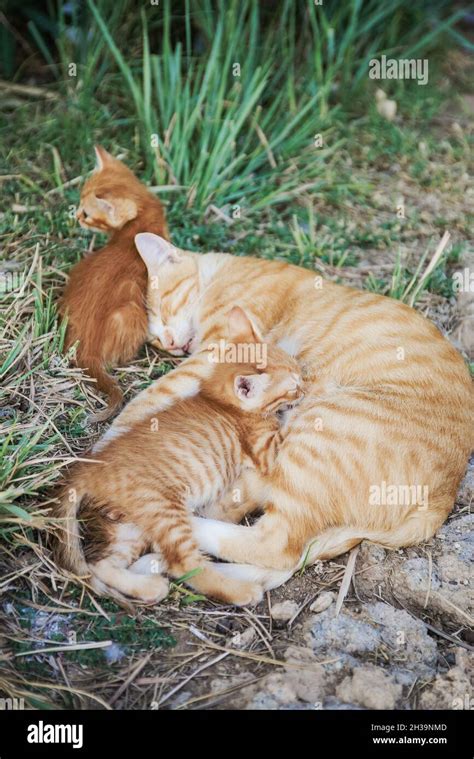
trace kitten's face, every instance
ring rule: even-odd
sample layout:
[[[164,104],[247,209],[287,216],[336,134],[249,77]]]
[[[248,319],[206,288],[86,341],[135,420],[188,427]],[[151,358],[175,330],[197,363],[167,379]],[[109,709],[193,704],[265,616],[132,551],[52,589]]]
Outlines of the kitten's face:
[[[141,233],[135,236],[135,245],[148,269],[148,289],[147,293],[148,327],[150,338],[166,351],[175,356],[191,355],[197,347],[198,343],[195,317],[199,295],[199,288],[197,264],[193,257],[176,249],[171,243],[152,233]]]
[[[103,148],[95,147],[97,162],[95,171],[85,183],[82,190],[79,207],[76,216],[81,227],[88,230],[109,233],[122,228],[129,221],[137,217],[138,209],[134,197],[134,192],[143,191],[138,181],[131,171],[122,163],[110,155]]]
[[[217,397],[247,412],[273,412],[285,410],[292,407],[302,400],[304,395],[300,367],[295,359],[276,346],[263,342],[256,329],[244,311],[238,307],[234,307],[229,314],[229,342],[216,353],[216,346],[211,347],[215,355],[209,359],[216,363],[216,370],[210,381]],[[221,361],[216,361],[216,356],[220,357]]]

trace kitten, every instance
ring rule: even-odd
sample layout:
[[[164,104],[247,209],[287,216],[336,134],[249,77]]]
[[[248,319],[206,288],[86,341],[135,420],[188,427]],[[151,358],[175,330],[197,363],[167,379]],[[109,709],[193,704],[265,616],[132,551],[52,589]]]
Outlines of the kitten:
[[[92,586],[99,590],[150,602],[160,601],[168,593],[168,581],[159,574],[136,574],[145,563],[138,558],[150,550],[159,553],[170,576],[177,578],[199,570],[185,581],[196,590],[227,602],[242,605],[260,600],[263,590],[258,583],[227,576],[201,554],[191,532],[191,514],[197,506],[217,500],[245,470],[254,469],[268,474],[284,435],[277,412],[298,402],[303,397],[298,364],[281,349],[264,344],[244,311],[234,306],[228,319],[231,352],[226,357],[215,352],[207,355],[213,371],[203,384],[199,395],[182,401],[137,425],[129,433],[111,444],[99,462],[93,460],[75,465],[64,490],[57,515],[66,520],[66,536],[58,551],[58,562],[81,574],[92,573]]]
[[[120,160],[113,157],[100,146],[95,148],[97,159],[96,169],[83,187],[77,217],[82,228],[109,233],[110,241],[102,248],[89,255],[75,265],[70,273],[68,282],[60,302],[60,314],[67,317],[66,349],[79,340],[76,356],[77,364],[87,370],[89,375],[96,380],[97,388],[108,395],[108,405],[105,411],[97,415],[96,419],[107,419],[122,402],[122,392],[119,386],[106,372],[106,365],[117,365],[133,358],[147,337],[147,320],[145,304],[147,281],[146,268],[134,245],[134,236],[140,231],[152,228],[160,235],[168,238],[168,231],[161,204]]]

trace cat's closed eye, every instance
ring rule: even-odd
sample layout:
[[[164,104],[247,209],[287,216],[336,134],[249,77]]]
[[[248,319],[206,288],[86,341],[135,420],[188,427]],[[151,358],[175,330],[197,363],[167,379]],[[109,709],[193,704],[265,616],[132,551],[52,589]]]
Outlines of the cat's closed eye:
[[[76,217],[79,221],[83,223],[85,222],[89,222],[91,218],[84,209],[85,208],[79,208],[77,212]]]

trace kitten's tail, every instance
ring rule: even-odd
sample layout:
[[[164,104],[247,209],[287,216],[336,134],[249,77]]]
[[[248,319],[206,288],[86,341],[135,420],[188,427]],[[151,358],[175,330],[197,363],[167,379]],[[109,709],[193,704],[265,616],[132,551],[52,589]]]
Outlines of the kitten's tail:
[[[102,504],[89,495],[86,487],[80,487],[79,478],[72,477],[67,486],[63,488],[57,505],[54,510],[54,515],[58,521],[58,533],[55,537],[54,546],[54,557],[57,564],[84,580],[96,593],[113,598],[129,610],[133,610],[132,600],[147,603],[157,603],[168,594],[169,582],[161,575],[162,563],[159,555],[151,555],[155,565],[150,569],[148,564],[140,559],[127,568],[116,565],[113,554],[109,557],[106,545],[112,536],[107,534],[111,527],[111,519],[105,515],[112,509],[111,504]],[[86,532],[83,539],[81,532],[81,523],[83,519]]]
[[[87,368],[88,373],[92,378],[96,379],[96,385],[98,389],[108,396],[107,408],[93,416],[95,421],[104,421],[114,414],[122,404],[123,398],[123,393],[117,382],[106,372],[103,364],[98,358],[91,358],[87,359],[81,358],[81,365]]]
[[[84,506],[91,503],[92,499],[90,499],[85,489],[81,489],[73,479],[63,489],[60,495],[59,502],[55,507],[53,515],[58,521],[58,531],[54,538],[53,553],[56,564],[84,580],[100,595],[107,595],[111,596],[120,603],[130,606],[127,600],[122,594],[109,587],[96,576],[87,562],[83,550],[80,523],[80,512]]]

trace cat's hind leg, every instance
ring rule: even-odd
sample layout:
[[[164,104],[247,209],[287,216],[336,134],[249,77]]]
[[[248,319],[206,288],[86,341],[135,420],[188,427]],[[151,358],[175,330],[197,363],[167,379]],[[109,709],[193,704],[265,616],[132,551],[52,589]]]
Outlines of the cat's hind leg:
[[[251,565],[212,562],[211,568],[217,571],[221,576],[221,580],[225,578],[258,584],[264,591],[276,588],[288,580],[292,573],[291,571],[282,571],[267,569]],[[152,574],[158,572],[165,572],[166,568],[160,554],[148,554],[141,557],[129,567],[130,571],[140,574]]]
[[[169,583],[167,579],[157,574],[141,574],[124,567],[118,566],[112,557],[100,561],[90,567],[94,577],[106,586],[105,593],[109,589],[117,591],[128,598],[147,603],[157,603],[168,595]],[[98,590],[104,590],[99,585]]]
[[[200,552],[198,546],[193,537],[190,525],[178,527],[174,525],[168,529],[163,525],[163,520],[160,520],[160,525],[157,531],[154,547],[159,549],[170,576],[176,579],[184,578],[186,585],[203,594],[234,605],[241,606],[257,603],[263,598],[263,586],[250,578],[242,578],[232,577],[218,570],[215,565]],[[150,564],[149,556],[143,558],[144,564]]]
[[[137,558],[146,546],[142,531],[139,527],[131,523],[113,524],[114,536],[105,551],[97,552],[93,561],[89,561],[88,565],[92,575],[91,583],[99,592],[122,596],[144,603],[158,603],[168,594],[169,586],[168,580],[160,574],[162,564],[143,560],[149,557]],[[93,551],[93,547],[89,545],[89,551]]]

